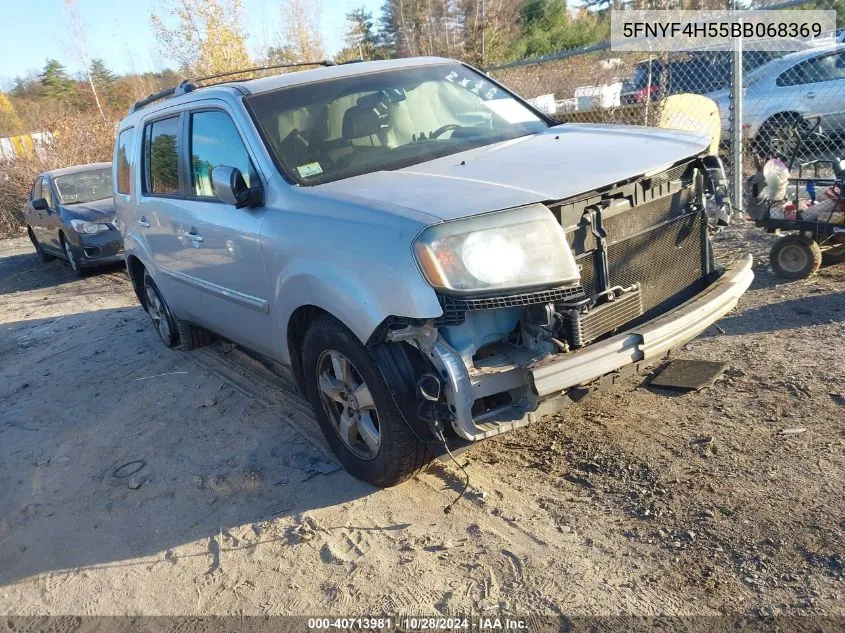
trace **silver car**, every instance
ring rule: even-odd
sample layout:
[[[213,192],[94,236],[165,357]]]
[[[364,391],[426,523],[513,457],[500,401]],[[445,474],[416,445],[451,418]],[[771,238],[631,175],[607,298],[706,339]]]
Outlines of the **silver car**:
[[[822,130],[829,135],[842,137],[845,132],[845,45],[818,47],[789,54],[769,62],[748,73],[744,79],[743,112],[743,135],[754,142],[756,148],[768,155],[789,154],[795,142],[791,138],[791,129],[797,126],[799,133],[806,133],[812,125],[806,119],[820,117]],[[720,111],[723,139],[729,138],[729,90],[726,89],[706,95],[716,101]]]
[[[186,350],[205,341],[209,330],[290,368],[300,389],[309,399],[330,445],[351,474],[380,486],[392,485],[414,474],[432,455],[525,425],[605,382],[662,356],[695,336],[734,307],[753,279],[749,255],[722,271],[713,261],[704,206],[707,195],[718,195],[724,177],[717,159],[705,155],[709,139],[662,130],[596,125],[558,125],[482,73],[449,59],[422,58],[340,65],[202,87],[186,84],[138,103],[119,126],[114,159],[115,200],[125,237],[127,268],[139,298],[165,345]]]

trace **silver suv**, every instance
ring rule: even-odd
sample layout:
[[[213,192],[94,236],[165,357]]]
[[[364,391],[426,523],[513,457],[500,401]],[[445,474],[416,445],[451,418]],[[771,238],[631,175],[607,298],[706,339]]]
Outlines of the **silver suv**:
[[[750,255],[722,271],[713,261],[704,206],[708,196],[719,195],[723,177],[718,160],[705,155],[709,140],[688,134],[639,128],[555,123],[484,74],[451,59],[423,58],[338,65],[199,87],[188,83],[138,102],[119,127],[114,156],[115,195],[129,275],[164,344],[188,350],[214,332],[291,369],[299,388],[309,399],[330,445],[349,473],[383,487],[413,475],[430,456],[525,425],[624,371],[658,358],[692,338],[733,308],[752,280]]]

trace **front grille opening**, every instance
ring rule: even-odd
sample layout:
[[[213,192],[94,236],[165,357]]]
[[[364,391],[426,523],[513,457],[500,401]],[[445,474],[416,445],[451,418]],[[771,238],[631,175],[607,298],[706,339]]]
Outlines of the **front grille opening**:
[[[443,309],[443,315],[436,320],[436,325],[460,325],[464,323],[466,317],[466,313],[470,311],[517,307],[548,303],[553,303],[583,296],[585,291],[579,284],[565,287],[524,293],[495,295],[478,297],[461,297],[449,295],[440,295],[439,300]]]

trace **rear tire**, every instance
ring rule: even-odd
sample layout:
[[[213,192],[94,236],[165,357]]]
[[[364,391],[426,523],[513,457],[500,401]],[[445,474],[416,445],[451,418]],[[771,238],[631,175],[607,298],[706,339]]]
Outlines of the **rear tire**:
[[[845,262],[845,238],[837,241],[835,246],[822,252],[822,256],[824,264],[829,265],[837,264]]]
[[[327,442],[345,469],[355,477],[379,487],[389,487],[405,481],[424,467],[428,460],[426,445],[416,437],[403,418],[373,358],[353,333],[333,318],[322,316],[314,320],[305,335],[302,347],[302,362],[306,391]]]
[[[31,227],[27,225],[27,230],[28,236],[36,252],[40,258],[44,261],[51,261],[55,257],[45,252],[35,236],[33,231]]]
[[[208,331],[176,317],[171,311],[164,298],[150,274],[145,269],[143,277],[143,288],[144,306],[151,318],[157,333],[164,344],[169,348],[187,351],[209,344],[211,336]]]
[[[818,271],[822,262],[822,253],[817,243],[809,238],[797,235],[788,235],[777,240],[770,251],[770,263],[775,273],[780,277],[791,280],[803,279]]]

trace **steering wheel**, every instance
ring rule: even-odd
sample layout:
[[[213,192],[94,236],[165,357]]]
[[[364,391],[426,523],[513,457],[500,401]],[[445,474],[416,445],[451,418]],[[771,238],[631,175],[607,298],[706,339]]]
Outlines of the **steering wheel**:
[[[453,123],[451,124],[447,124],[440,127],[434,131],[429,135],[428,140],[434,139],[449,131],[457,129],[464,126],[457,124]]]

